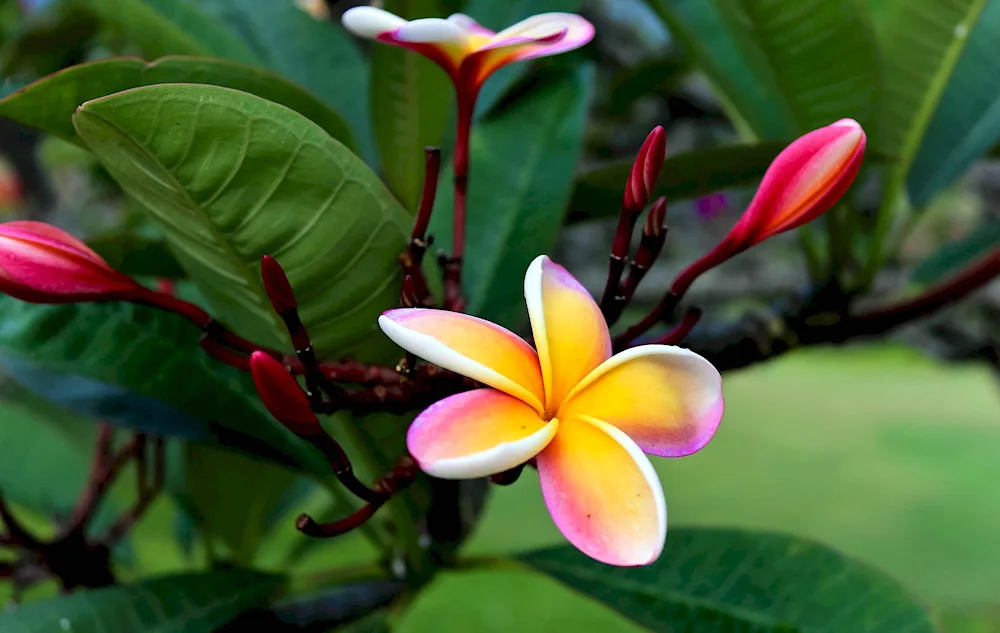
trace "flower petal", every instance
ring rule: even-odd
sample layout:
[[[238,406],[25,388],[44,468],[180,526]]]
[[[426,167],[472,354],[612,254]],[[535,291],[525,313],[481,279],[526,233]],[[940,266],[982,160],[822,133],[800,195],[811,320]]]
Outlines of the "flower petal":
[[[451,396],[434,404],[418,416],[408,431],[407,444],[409,450],[424,471],[435,477],[447,479],[461,479],[483,477],[499,473],[519,465],[536,456],[554,437],[559,427],[558,420],[543,421],[535,410],[520,400],[493,389],[480,389]]]
[[[554,414],[565,396],[591,371],[610,357],[612,352],[611,339],[603,314],[587,290],[564,268],[543,255],[536,258],[529,267],[525,279],[525,297],[545,385],[545,404],[547,412]]]
[[[379,319],[379,324],[385,334],[402,348],[430,362],[500,390],[522,400],[539,412],[543,410],[543,384],[537,354],[527,343],[506,329],[476,317],[449,311],[425,309],[396,309],[385,312]]]
[[[659,557],[665,541],[667,521],[666,505],[659,479],[645,455],[623,432],[606,423],[584,416],[561,421],[557,436],[536,458],[543,496],[556,525],[571,543],[589,556],[607,564],[633,566],[651,563]]]
[[[566,13],[546,13],[532,16],[497,33],[492,41],[478,49],[479,60],[478,81],[482,81],[499,68],[514,62],[544,56],[554,55],[576,49],[588,43],[594,37],[594,27],[590,22],[578,15]]]
[[[484,36],[491,39],[496,35],[493,31],[482,26],[475,20],[469,16],[461,13],[451,14],[447,19],[457,25],[471,35]]]
[[[399,27],[395,32],[396,39],[402,42],[419,43],[450,44],[465,44],[468,39],[468,33],[458,24],[447,19],[435,18],[423,18],[410,21]]]
[[[368,6],[358,6],[345,11],[341,20],[343,26],[349,31],[357,36],[374,39],[380,34],[396,30],[406,24],[406,20],[388,11]]]
[[[703,448],[714,435],[723,414],[724,404],[721,388],[721,376],[714,366],[698,354],[679,347],[663,345],[646,345],[632,348],[616,355],[589,374],[566,399],[557,415],[564,420],[577,415],[591,416],[621,429],[647,453],[669,457],[689,455]]]

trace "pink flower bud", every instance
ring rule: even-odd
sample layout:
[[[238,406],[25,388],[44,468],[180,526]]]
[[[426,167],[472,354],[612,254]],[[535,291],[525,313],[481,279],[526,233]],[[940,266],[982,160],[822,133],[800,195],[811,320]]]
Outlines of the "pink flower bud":
[[[14,221],[0,224],[0,291],[19,299],[35,303],[62,303],[133,298],[147,291],[130,278],[116,271],[81,241],[54,226],[34,221]]]
[[[843,119],[830,125],[813,131],[797,139],[778,155],[769,167],[753,200],[731,233],[736,235],[735,240],[746,248],[772,236],[792,229],[809,222],[829,210],[843,195],[853,182],[860,168],[866,144],[866,136],[860,125],[853,119]]]
[[[253,382],[262,401],[271,414],[289,430],[298,435],[308,435],[322,432],[318,419],[311,408],[307,397],[296,380],[281,363],[265,352],[257,351],[251,354],[249,363]]]
[[[768,169],[751,203],[740,219],[723,241],[711,251],[682,271],[672,285],[672,293],[682,295],[699,275],[763,240],[807,223],[830,209],[846,192],[858,174],[866,144],[866,136],[860,125],[852,119],[844,119],[813,131],[797,139],[778,155]]]
[[[664,161],[666,137],[663,126],[657,126],[650,132],[639,151],[633,165],[624,195],[623,208],[633,213],[639,213],[646,205],[651,196]]]

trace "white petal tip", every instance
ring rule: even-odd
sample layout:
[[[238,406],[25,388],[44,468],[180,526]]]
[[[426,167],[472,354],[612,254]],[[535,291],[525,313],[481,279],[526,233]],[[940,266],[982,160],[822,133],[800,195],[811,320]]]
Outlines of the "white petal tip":
[[[343,14],[341,22],[345,29],[360,37],[375,38],[382,33],[393,31],[406,25],[407,21],[387,11],[369,6],[360,6],[349,9]]]

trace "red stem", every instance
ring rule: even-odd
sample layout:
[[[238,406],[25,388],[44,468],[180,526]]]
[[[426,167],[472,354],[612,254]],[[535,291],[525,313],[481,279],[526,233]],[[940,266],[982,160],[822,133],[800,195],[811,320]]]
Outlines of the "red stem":
[[[477,93],[463,94],[459,92],[457,107],[457,126],[453,157],[454,185],[454,201],[452,258],[461,260],[464,253],[468,178],[469,174],[469,147],[472,123]]]
[[[662,336],[649,342],[651,344],[675,345],[681,342],[690,332],[700,319],[702,315],[701,309],[694,307],[689,307],[685,313],[680,323],[668,332]]]
[[[985,285],[1000,274],[1000,248],[996,248],[978,260],[949,280],[933,286],[916,298],[891,306],[849,318],[850,325],[864,331],[885,331],[902,324],[932,314],[943,307],[960,299]]]

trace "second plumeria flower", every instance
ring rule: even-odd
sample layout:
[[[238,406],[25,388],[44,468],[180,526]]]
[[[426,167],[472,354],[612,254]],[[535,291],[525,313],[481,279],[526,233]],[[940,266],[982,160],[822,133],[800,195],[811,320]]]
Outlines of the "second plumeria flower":
[[[536,348],[509,331],[482,319],[450,311],[423,309],[392,309],[379,318],[380,327],[397,344],[420,357],[492,387],[448,396],[419,415],[408,431],[408,449],[424,471],[438,478],[461,479],[497,475],[535,458],[543,495],[554,521],[569,541],[589,556],[606,563],[625,566],[645,565],[657,559],[663,549],[667,523],[666,506],[661,484],[644,452],[665,457],[686,456],[703,448],[714,434],[724,411],[720,375],[706,359],[688,350],[668,345],[643,345],[612,356],[611,338],[602,313],[588,292],[563,268],[541,255],[530,266],[525,277],[525,296]]]
[[[594,28],[588,21],[578,15],[565,13],[546,13],[532,16],[497,33],[482,26],[469,16],[456,13],[447,18],[424,18],[410,21],[378,8],[363,6],[350,9],[343,14],[342,24],[354,34],[412,50],[431,59],[445,70],[455,83],[460,94],[475,94],[489,75],[512,62],[561,53],[583,46],[593,38]]]

